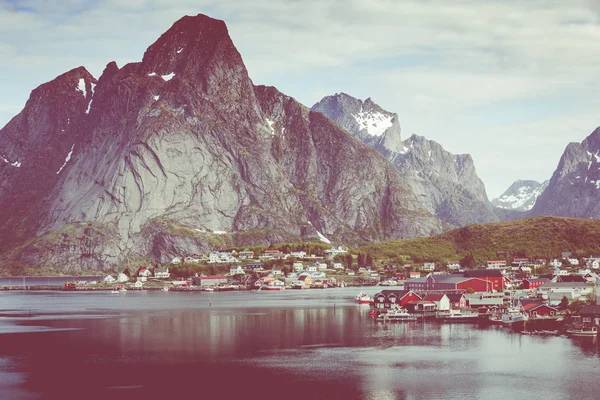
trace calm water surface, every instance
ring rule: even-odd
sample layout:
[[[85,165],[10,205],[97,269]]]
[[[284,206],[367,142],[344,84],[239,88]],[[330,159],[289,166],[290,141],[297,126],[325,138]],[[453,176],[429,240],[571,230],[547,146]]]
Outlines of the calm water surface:
[[[238,293],[129,292],[125,294],[52,292],[0,292],[0,399],[57,398],[96,398],[151,399],[155,398],[270,399],[554,399],[600,399],[600,360],[597,344],[560,337],[523,336],[498,327],[484,328],[468,325],[427,323],[375,324],[368,316],[369,306],[353,304],[354,289],[326,290]]]

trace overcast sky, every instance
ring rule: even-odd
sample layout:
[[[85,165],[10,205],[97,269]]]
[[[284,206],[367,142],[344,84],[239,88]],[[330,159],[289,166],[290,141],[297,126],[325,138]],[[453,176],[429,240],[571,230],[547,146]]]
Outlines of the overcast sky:
[[[183,15],[205,14],[224,20],[255,84],[272,85],[310,107],[325,95],[343,92],[362,99],[370,97],[381,106],[398,114],[405,138],[414,133],[437,141],[452,153],[470,153],[491,199],[498,196],[516,179],[534,179],[540,181],[550,178],[566,145],[572,141],[580,142],[600,124],[600,83],[600,0],[531,1],[354,0],[126,0],[75,0],[0,0],[0,127],[22,109],[32,89],[66,71],[82,64],[97,78],[107,63],[114,60],[121,66],[128,62],[140,61],[146,48]]]

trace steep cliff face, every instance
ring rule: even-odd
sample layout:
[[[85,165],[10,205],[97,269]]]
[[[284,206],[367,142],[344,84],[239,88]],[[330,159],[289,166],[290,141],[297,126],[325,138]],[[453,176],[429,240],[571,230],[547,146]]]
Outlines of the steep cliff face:
[[[596,128],[582,143],[572,143],[568,144],[552,177],[547,187],[539,197],[531,211],[531,215],[550,215],[589,218],[600,218],[600,128]]]
[[[312,107],[313,111],[321,112],[366,144],[377,150],[396,166],[425,209],[453,226],[461,226],[476,223],[493,222],[498,220],[488,200],[483,182],[478,178],[471,155],[455,155],[448,152],[436,142],[414,135],[402,141],[397,115],[387,112],[368,99],[364,102],[342,93],[326,97]]]
[[[493,206],[507,210],[524,211],[529,211],[534,205],[537,199],[548,185],[549,181],[545,181],[541,183],[531,180],[517,180],[498,198],[492,200],[492,204]]]
[[[277,92],[254,87],[223,22],[200,15],[180,19],[147,50],[141,63],[128,64],[121,68],[110,62],[97,82],[84,68],[76,69],[35,90],[24,111],[0,131],[0,151],[2,156],[0,204],[11,204],[16,198],[25,201],[9,214],[2,211],[1,235],[17,239],[3,244],[0,261],[36,266],[60,266],[64,271],[75,272],[79,269],[104,269],[135,262],[166,262],[176,255],[195,254],[238,241],[247,244],[326,236],[354,241],[410,236],[440,232],[441,222],[421,208],[396,172],[385,160],[321,115],[312,112]],[[36,177],[32,184],[25,176]]]

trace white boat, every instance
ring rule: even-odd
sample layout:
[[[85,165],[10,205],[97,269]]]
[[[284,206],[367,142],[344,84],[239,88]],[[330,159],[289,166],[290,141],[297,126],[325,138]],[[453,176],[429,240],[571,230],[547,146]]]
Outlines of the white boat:
[[[203,290],[209,292],[214,292],[214,289],[210,287],[208,287]]]
[[[122,287],[119,289],[119,293],[126,293],[127,291],[128,290],[124,287]]]
[[[370,304],[371,300],[371,297],[366,294],[367,293],[361,292],[360,294],[355,297],[355,301],[360,304]]]
[[[387,312],[382,313],[377,316],[377,320],[385,322],[408,322],[417,320],[417,316],[410,314],[404,309],[392,309]]]
[[[166,286],[162,288],[162,291],[167,292],[169,291],[169,288]]]
[[[113,294],[118,294],[120,293],[118,289],[114,289],[110,292]]]
[[[571,337],[595,337],[599,334],[596,326],[590,328],[584,329],[586,328],[575,328],[567,330],[566,329],[566,334]]]
[[[451,310],[450,314],[444,315],[439,315],[437,318],[445,322],[459,323],[478,322],[479,318],[478,314],[474,313],[466,313],[464,314],[460,312],[452,312]]]
[[[529,318],[527,314],[523,312],[517,307],[509,307],[506,312],[501,314],[501,320],[503,324],[508,325],[521,322],[526,322]]]

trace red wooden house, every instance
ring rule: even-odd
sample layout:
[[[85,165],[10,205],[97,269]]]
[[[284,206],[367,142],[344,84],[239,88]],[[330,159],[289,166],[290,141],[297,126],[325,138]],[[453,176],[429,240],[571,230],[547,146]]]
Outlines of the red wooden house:
[[[426,277],[406,281],[404,285],[405,289],[420,292],[432,291],[445,292],[453,291],[458,292],[465,292],[469,291],[476,292],[485,292],[491,290],[492,283],[483,279],[467,277],[459,274],[453,274],[449,275],[430,275]]]
[[[550,281],[550,279],[546,278],[527,278],[522,280],[522,285],[523,289],[535,289],[539,286]]]
[[[524,299],[519,300],[521,309],[528,314],[530,318],[536,318],[553,317],[557,315],[558,309],[552,307],[547,304],[534,300]]]
[[[504,275],[501,270],[485,269],[478,269],[474,270],[466,270],[463,275],[466,277],[478,278],[490,283],[487,292],[490,292],[494,290],[498,292],[503,291],[507,279]]]
[[[374,303],[374,307],[378,309],[387,309],[393,306],[398,306],[402,308],[409,302],[417,302],[421,300],[421,296],[412,291],[408,290],[383,290],[373,296]]]

